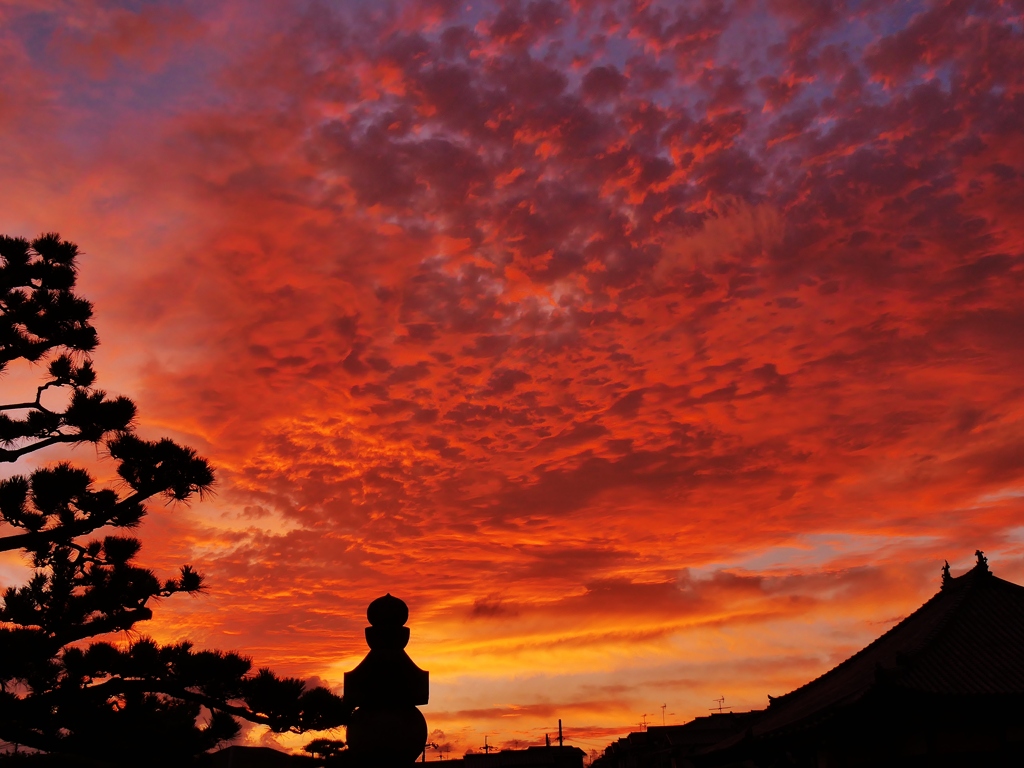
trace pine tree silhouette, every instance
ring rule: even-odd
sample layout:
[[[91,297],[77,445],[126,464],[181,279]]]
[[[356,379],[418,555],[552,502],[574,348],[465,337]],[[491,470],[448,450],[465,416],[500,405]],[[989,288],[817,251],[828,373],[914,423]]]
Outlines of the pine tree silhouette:
[[[215,479],[209,464],[192,450],[167,439],[147,441],[134,434],[135,403],[93,388],[96,377],[89,355],[98,344],[90,302],[75,295],[77,246],[51,233],[31,241],[0,235],[0,375],[15,360],[46,364],[46,375],[33,400],[0,405],[0,462],[14,462],[25,455],[61,443],[90,443],[103,448],[115,462],[125,490],[98,487],[87,471],[62,462],[0,481],[0,533],[0,551],[22,550],[35,570],[27,585],[5,589],[0,602],[0,739],[44,751],[120,763],[178,764],[238,734],[238,718],[268,725],[277,732],[332,728],[345,723],[350,712],[343,700],[321,686],[307,690],[303,680],[277,677],[267,668],[254,673],[250,659],[238,654],[196,649],[188,642],[163,647],[147,637],[118,645],[108,641],[84,642],[111,633],[125,633],[152,616],[152,603],[180,592],[195,594],[205,590],[204,577],[188,564],[165,580],[135,563],[141,543],[131,536],[114,535],[88,540],[99,528],[135,529],[146,513],[144,502],[155,497],[178,503],[209,494]],[[69,392],[63,410],[44,405],[44,393],[53,388]]]

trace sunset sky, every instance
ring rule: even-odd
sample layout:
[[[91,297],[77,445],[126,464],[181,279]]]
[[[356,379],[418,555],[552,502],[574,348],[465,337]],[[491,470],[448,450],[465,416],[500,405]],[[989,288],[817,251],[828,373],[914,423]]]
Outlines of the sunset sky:
[[[53,229],[82,247],[80,293],[95,302],[100,387],[136,398],[144,436],[169,435],[206,455],[219,472],[216,497],[184,508],[156,503],[141,530],[143,563],[166,575],[187,561],[208,575],[208,595],[167,599],[140,632],[250,654],[256,663],[337,686],[364,653],[365,605],[387,591],[410,604],[411,657],[432,674],[427,720],[460,753],[483,744],[540,743],[561,717],[573,745],[599,749],[641,722],[684,722],[716,704],[753,709],[819,674],[890,627],[937,590],[944,558],[962,573],[981,547],[999,576],[1024,583],[1024,2],[589,0],[365,2],[361,0],[0,0],[0,233],[30,237]],[[13,472],[66,455],[108,474],[113,469],[86,447],[24,459]],[[23,579],[26,566],[15,554],[0,558],[0,585]],[[4,398],[32,377],[15,371],[3,381]]]

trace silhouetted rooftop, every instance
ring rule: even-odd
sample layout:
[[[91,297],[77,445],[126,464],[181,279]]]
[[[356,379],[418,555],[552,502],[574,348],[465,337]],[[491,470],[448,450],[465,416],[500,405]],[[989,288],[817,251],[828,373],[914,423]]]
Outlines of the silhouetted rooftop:
[[[229,746],[208,755],[202,764],[210,768],[284,768],[309,765],[315,762],[311,757],[291,755],[271,748],[250,746]]]
[[[441,765],[453,768],[529,768],[535,766],[542,768],[582,768],[585,751],[573,746],[535,746],[519,750],[504,750],[492,752],[488,754],[476,753],[467,754],[463,757],[443,761]]]
[[[674,748],[694,748],[715,743],[747,725],[759,715],[761,710],[748,712],[724,712],[698,717],[686,724],[662,726],[648,726],[646,731],[636,734],[630,734],[630,738],[634,736],[645,736],[649,742],[663,742]]]
[[[750,735],[759,736],[808,724],[860,700],[870,691],[882,685],[917,693],[962,696],[1023,695],[1024,685],[1024,588],[994,576],[979,552],[979,564],[960,577],[945,579],[941,590],[925,604],[871,644],[820,677],[783,696],[771,700],[770,706],[750,729]]]
[[[685,724],[662,726],[648,726],[647,730],[631,733],[608,746],[603,756],[594,762],[597,768],[625,765],[635,766],[646,765],[670,765],[672,759],[691,755],[703,748],[716,744],[745,728],[759,715],[761,711],[747,712],[723,712],[697,718]]]

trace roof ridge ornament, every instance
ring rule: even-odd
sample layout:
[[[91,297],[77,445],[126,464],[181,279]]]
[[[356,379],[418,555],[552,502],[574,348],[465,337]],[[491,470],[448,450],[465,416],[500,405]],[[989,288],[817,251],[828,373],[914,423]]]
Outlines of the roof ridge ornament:
[[[941,578],[941,589],[945,589],[951,585],[952,581],[952,577],[950,573],[950,566],[947,559],[941,570],[942,575]]]
[[[975,554],[977,558],[977,563],[976,568],[985,573],[990,573],[988,565],[988,560],[984,555],[983,551],[979,549],[980,550],[976,550]]]

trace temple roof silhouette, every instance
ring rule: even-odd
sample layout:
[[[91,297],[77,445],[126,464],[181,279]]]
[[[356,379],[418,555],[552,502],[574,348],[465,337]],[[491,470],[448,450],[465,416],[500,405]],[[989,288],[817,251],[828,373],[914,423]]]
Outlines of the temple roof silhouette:
[[[804,768],[823,765],[905,766],[1024,765],[1024,597],[1024,587],[994,576],[980,550],[976,567],[954,579],[945,566],[940,591],[879,638],[821,676],[781,697],[770,697],[767,709],[698,718],[682,726],[654,727],[618,740],[594,764],[595,768],[662,768],[670,763],[681,768],[757,768],[785,766]]]
[[[785,695],[770,699],[770,705],[744,735],[754,737],[771,735],[815,724],[882,688],[916,694],[965,697],[982,696],[1019,696],[1024,694],[1024,587],[993,576],[983,555],[979,551],[977,566],[955,579],[945,570],[941,591],[883,635],[825,674]]]

